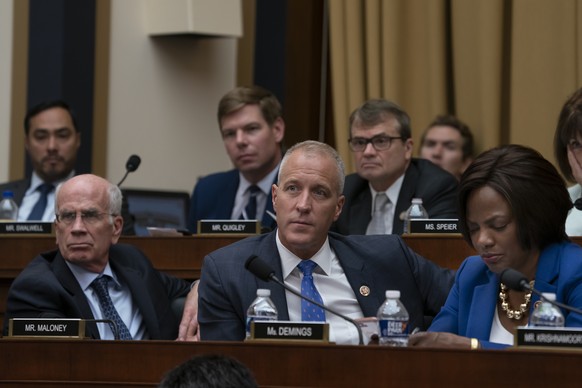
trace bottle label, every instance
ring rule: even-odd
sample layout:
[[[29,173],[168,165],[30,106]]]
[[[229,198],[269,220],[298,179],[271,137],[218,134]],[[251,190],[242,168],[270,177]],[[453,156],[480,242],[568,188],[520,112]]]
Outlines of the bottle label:
[[[381,337],[408,337],[408,320],[379,320],[379,328]]]

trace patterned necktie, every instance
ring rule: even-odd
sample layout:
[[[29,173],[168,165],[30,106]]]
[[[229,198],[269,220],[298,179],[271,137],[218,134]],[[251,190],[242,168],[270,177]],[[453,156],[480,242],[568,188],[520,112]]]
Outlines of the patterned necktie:
[[[104,275],[95,279],[91,284],[91,286],[96,293],[98,297],[101,309],[104,319],[108,319],[114,322],[117,327],[115,328],[110,324],[111,329],[115,336],[117,331],[119,335],[119,339],[124,340],[131,340],[132,337],[127,327],[116,310],[110,297],[107,284],[110,278],[108,275]]]
[[[387,212],[391,203],[389,199],[385,193],[377,193],[375,198],[374,207],[374,213],[371,221],[368,227],[366,234],[386,234],[386,222]]]
[[[260,187],[253,185],[248,188],[249,194],[249,199],[246,206],[244,211],[241,215],[241,219],[253,220],[256,219],[257,205],[257,197],[260,192]]]
[[[33,208],[27,219],[28,220],[32,220],[37,221],[42,220],[47,204],[48,199],[48,195],[54,188],[53,184],[48,183],[44,183],[37,187],[36,191],[40,191],[40,196]]]
[[[303,260],[298,265],[298,267],[303,274],[301,285],[301,294],[323,305],[323,301],[321,296],[317,290],[314,283],[312,273],[317,264],[311,260]],[[325,313],[323,309],[303,299],[301,301],[302,321],[325,321]]]

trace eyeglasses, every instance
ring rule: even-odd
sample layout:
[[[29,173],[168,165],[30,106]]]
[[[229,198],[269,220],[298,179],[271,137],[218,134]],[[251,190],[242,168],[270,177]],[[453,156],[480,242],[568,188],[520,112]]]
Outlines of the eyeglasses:
[[[66,225],[70,225],[74,223],[77,218],[77,214],[80,214],[81,219],[83,223],[87,225],[96,223],[100,221],[105,215],[111,216],[115,216],[115,214],[104,213],[92,210],[87,211],[82,211],[79,213],[66,211],[56,215],[56,220]]]
[[[394,137],[383,135],[377,135],[371,138],[363,138],[359,137],[353,138],[348,139],[349,145],[352,151],[356,152],[360,152],[365,150],[368,144],[371,143],[375,149],[375,150],[380,151],[389,149],[393,140],[398,139],[402,139],[402,137]]]

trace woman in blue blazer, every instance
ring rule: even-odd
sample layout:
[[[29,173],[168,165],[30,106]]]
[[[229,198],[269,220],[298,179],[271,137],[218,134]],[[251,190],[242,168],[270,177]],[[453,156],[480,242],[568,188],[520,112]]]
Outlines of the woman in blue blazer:
[[[582,308],[582,247],[570,242],[565,232],[565,221],[572,205],[565,183],[552,164],[531,148],[510,144],[481,153],[462,176],[459,189],[460,225],[464,238],[480,254],[466,259],[457,272],[454,285],[443,308],[435,318],[427,332],[411,336],[409,344],[413,346],[470,348],[503,348],[513,344],[513,336],[517,326],[526,326],[539,297],[528,292],[510,290],[499,280],[503,269],[511,268],[523,273],[538,291],[556,293],[556,300],[571,306]],[[566,326],[582,326],[582,315],[563,310]]]

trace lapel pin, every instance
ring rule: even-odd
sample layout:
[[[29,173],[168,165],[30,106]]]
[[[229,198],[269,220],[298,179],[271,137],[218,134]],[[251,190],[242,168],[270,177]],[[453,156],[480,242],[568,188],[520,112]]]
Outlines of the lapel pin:
[[[364,296],[368,296],[370,293],[370,288],[368,286],[364,285],[362,286],[361,286],[359,290],[361,295]]]

